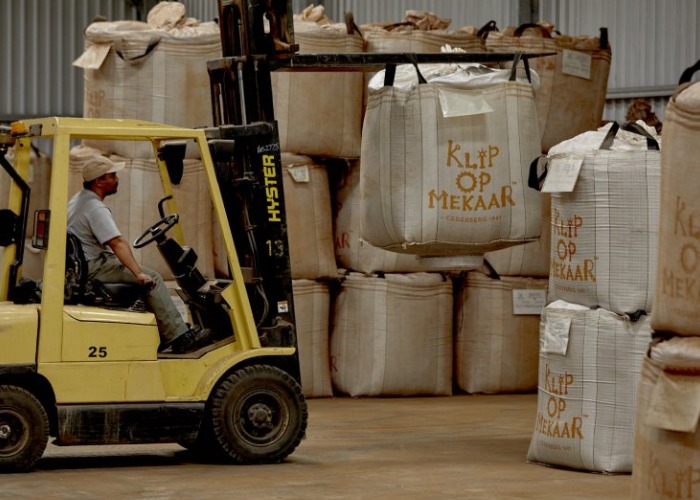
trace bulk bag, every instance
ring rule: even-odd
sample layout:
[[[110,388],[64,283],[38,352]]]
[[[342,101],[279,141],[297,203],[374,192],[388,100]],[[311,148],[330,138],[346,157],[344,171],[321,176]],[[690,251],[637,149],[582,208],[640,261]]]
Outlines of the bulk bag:
[[[443,396],[452,394],[452,331],[453,291],[452,282],[435,273],[387,274],[382,277],[349,273],[342,282],[335,300],[330,342],[331,358],[331,374],[335,392],[351,396],[416,396],[420,395]]]
[[[431,12],[410,10],[406,14],[404,21],[397,23],[375,23],[362,25],[360,28],[366,41],[366,51],[382,53],[403,53],[407,52],[424,53],[440,52],[443,45],[448,45],[468,51],[483,51],[485,47],[483,39],[477,35],[477,28],[465,27],[454,30],[448,30],[452,20],[442,18]]]
[[[700,66],[700,62],[687,71],[680,87],[671,98],[666,108],[663,132],[665,146],[661,156],[662,168],[661,187],[659,245],[656,285],[655,310],[652,315],[652,324],[655,330],[672,332],[684,335],[700,335],[700,233],[698,229],[700,214],[700,145],[698,132],[700,128],[700,83],[687,84],[692,74]]]
[[[154,223],[161,219],[157,205],[164,193],[158,168],[155,160],[121,157],[111,154],[110,159],[116,162],[125,162],[125,167],[119,173],[119,190],[117,194],[105,198],[105,202],[111,209],[117,225],[126,239],[131,243]],[[193,248],[198,256],[196,265],[205,277],[214,278],[214,266],[212,248],[212,216],[213,210],[206,177],[200,160],[185,158],[182,182],[171,187],[180,217],[178,224],[182,227],[185,244]],[[69,177],[70,196],[82,188],[82,169],[85,162],[100,151],[80,145],[71,149]],[[166,280],[174,279],[172,272],[154,243],[134,252],[134,256],[139,264],[155,270]]]
[[[584,306],[558,301],[545,307],[540,326],[540,355],[536,422],[527,456],[527,461],[573,469],[614,473],[629,473],[632,467],[635,405],[642,361],[651,339],[650,317],[643,315],[637,320],[601,309],[592,310]]]
[[[296,329],[302,390],[306,397],[327,397],[332,396],[332,389],[330,371],[329,339],[330,317],[330,293],[328,284],[309,280],[292,280]]]
[[[339,266],[347,270],[365,273],[381,272],[390,273],[411,273],[418,272],[460,270],[473,270],[479,268],[483,263],[483,258],[479,255],[460,258],[457,266],[457,262],[450,263],[440,258],[437,263],[430,259],[421,258],[417,255],[403,254],[380,249],[363,240],[361,236],[361,211],[360,180],[361,160],[351,161],[348,171],[342,174],[336,189],[336,203],[337,209],[334,228],[335,234],[335,250],[336,260]]]
[[[84,117],[95,118],[136,119],[192,128],[213,125],[207,60],[221,58],[220,29],[214,21],[201,23],[184,17],[174,24],[172,19],[155,16],[150,23],[135,21],[97,22],[89,25],[84,33],[86,52],[73,64],[84,69]],[[154,153],[149,141],[84,141],[87,145],[126,157],[139,158],[151,158]],[[197,158],[200,154],[194,145],[188,145],[187,158]],[[171,6],[178,7],[174,1]]]
[[[643,360],[637,399],[631,498],[641,500],[649,500],[673,498],[698,498],[700,494],[698,479],[700,472],[700,344],[700,337],[675,337],[653,343],[648,354]]]
[[[280,144],[283,151],[305,155],[356,158],[360,156],[364,83],[363,74],[358,72],[289,72],[279,71],[271,73],[271,79],[275,113],[278,122]],[[319,24],[294,18],[295,41],[299,46],[299,53],[361,53],[364,49],[364,42],[359,34],[348,31],[346,24]]]
[[[553,147],[547,157],[547,175],[542,190],[551,192],[551,255],[549,301],[562,300],[592,307],[597,306],[620,314],[641,310],[651,312],[654,293],[658,246],[661,158],[659,138],[651,128],[645,128],[639,123],[623,125],[632,131],[620,131],[618,123],[609,124],[594,132],[587,132]]]
[[[551,198],[549,193],[542,193],[541,200],[541,234],[538,240],[528,243],[486,253],[484,258],[500,276],[514,276],[549,277],[550,271],[551,229]]]
[[[291,270],[293,279],[336,278],[337,268],[335,259],[329,182],[326,167],[313,161],[310,157],[288,153],[282,153],[283,181]]]
[[[535,97],[542,139],[541,146],[545,154],[554,145],[600,126],[604,111],[611,60],[611,49],[607,35],[607,28],[601,28],[601,37],[553,35],[555,30],[550,26],[528,24],[515,28],[511,27],[501,32],[495,30],[486,32],[485,48],[494,51],[555,52],[552,56],[530,59],[530,65],[541,77],[541,86]]]
[[[372,80],[385,81],[383,86],[372,87],[365,117],[362,144],[361,196],[362,200],[362,238],[375,246],[391,251],[428,256],[472,255],[532,241],[540,237],[541,195],[527,187],[528,165],[540,152],[532,85],[515,79],[515,71],[472,67],[441,76],[436,71],[427,82],[416,68],[398,66],[396,75],[414,70],[413,80],[421,83],[400,87],[394,86],[389,73],[381,72]]]
[[[539,355],[539,332],[540,314],[545,304],[547,280],[534,278],[489,276],[479,272],[469,272],[457,292],[455,318],[455,376],[458,387],[465,392],[474,393],[534,392],[537,388]]]

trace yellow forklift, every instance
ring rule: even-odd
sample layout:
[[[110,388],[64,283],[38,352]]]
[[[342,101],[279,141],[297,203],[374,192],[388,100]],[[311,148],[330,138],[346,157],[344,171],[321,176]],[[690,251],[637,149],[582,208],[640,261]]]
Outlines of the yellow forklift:
[[[516,64],[522,54],[490,53],[388,54],[298,54],[293,31],[292,2],[288,0],[218,0],[223,58],[208,62],[214,128],[188,129],[141,121],[75,118],[49,118],[18,121],[0,132],[0,166],[12,179],[8,206],[0,211],[0,471],[29,471],[41,457],[50,437],[55,445],[122,444],[175,442],[202,455],[242,463],[280,462],[295,450],[305,435],[309,411],[301,388],[278,131],[273,108],[270,71],[377,71],[385,68],[390,81],[398,64],[479,62]],[[144,309],[144,289],[134,284],[89,282],[79,241],[67,233],[67,206],[69,195],[69,153],[72,141],[85,140],[150,141],[165,195],[157,204],[160,218],[133,243],[136,248],[155,243],[172,272],[193,327],[212,329],[215,342],[194,352],[181,355],[158,353],[159,337],[154,315]],[[173,186],[183,179],[183,158],[188,147],[198,150],[230,269],[227,278],[208,279],[197,269],[197,252],[184,243]],[[29,214],[30,149],[34,140],[52,140],[52,167],[48,205]],[[46,252],[42,278],[37,281],[22,275],[26,230],[31,219],[33,226],[32,246]],[[14,163],[7,159],[8,148],[14,147]]]
[[[269,71],[257,69],[269,58],[290,58],[295,50],[290,2],[220,1],[220,15],[247,36],[257,42],[240,45],[241,33],[222,33],[222,37],[245,77],[236,82],[235,92],[212,80],[212,97],[216,126],[209,129],[188,129],[141,121],[75,118],[49,118],[18,121],[0,131],[0,165],[11,180],[9,205],[0,211],[0,471],[27,471],[42,457],[50,437],[55,445],[123,444],[176,442],[200,454],[240,463],[271,463],[281,461],[296,449],[306,433],[308,411],[300,379],[277,123],[273,119]],[[159,337],[154,314],[145,310],[143,286],[89,281],[79,241],[67,233],[67,206],[69,195],[69,152],[72,144],[81,140],[150,141],[165,195],[158,203],[160,218],[133,243],[136,248],[155,243],[174,276],[192,326],[211,329],[215,342],[194,352],[181,355],[158,353]],[[207,278],[197,269],[197,251],[184,243],[173,186],[183,179],[183,158],[187,148],[197,147],[230,270],[226,279]],[[52,141],[52,165],[48,205],[29,214],[30,149],[34,140]],[[45,252],[42,279],[32,280],[22,275],[26,231],[30,222],[33,226],[32,246]],[[8,161],[8,148],[14,148],[14,162]]]

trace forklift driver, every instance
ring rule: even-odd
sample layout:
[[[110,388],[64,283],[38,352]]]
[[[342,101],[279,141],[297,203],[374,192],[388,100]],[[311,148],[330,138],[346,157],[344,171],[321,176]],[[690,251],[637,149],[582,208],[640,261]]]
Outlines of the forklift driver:
[[[161,340],[158,351],[182,354],[194,351],[209,343],[211,338],[211,330],[204,328],[191,328],[185,323],[170,297],[162,278],[156,271],[140,266],[136,261],[127,240],[123,237],[114,220],[110,209],[104,202],[104,197],[117,193],[118,181],[117,172],[124,167],[124,163],[114,163],[107,157],[97,156],[87,161],[82,171],[84,189],[73,196],[68,204],[68,230],[80,240],[88,266],[88,279],[95,279],[105,282],[137,282],[150,287],[146,302],[147,309],[155,314]]]

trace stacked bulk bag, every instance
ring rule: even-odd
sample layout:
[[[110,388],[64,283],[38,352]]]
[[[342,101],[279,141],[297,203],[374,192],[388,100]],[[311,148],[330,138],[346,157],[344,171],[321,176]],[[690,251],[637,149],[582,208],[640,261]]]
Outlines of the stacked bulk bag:
[[[441,260],[442,269],[436,269],[430,259],[423,259],[416,255],[403,254],[380,249],[363,240],[361,236],[361,208],[360,183],[361,159],[350,163],[348,171],[342,174],[336,190],[336,202],[337,210],[334,227],[335,235],[335,255],[339,266],[348,270],[366,273],[380,272],[393,273],[406,273],[436,271],[446,271],[449,264]],[[459,270],[471,270],[479,268],[482,264],[484,259],[480,256],[476,255],[465,259],[459,259]]]
[[[545,307],[540,327],[540,355],[538,385],[537,412],[535,427],[527,455],[529,461],[567,468],[601,472],[620,473],[632,471],[632,460],[636,391],[640,376],[641,363],[651,339],[650,317],[643,315],[637,320],[608,311],[558,301]]]
[[[362,25],[360,28],[366,41],[366,51],[380,53],[404,53],[408,52],[421,53],[439,53],[444,45],[448,45],[468,51],[480,52],[485,48],[483,39],[477,36],[475,27],[465,27],[454,30],[448,30],[452,20],[441,18],[431,12],[408,10],[404,21],[399,23],[378,23]]]
[[[555,35],[553,26],[528,24],[516,28],[510,27],[501,32],[494,30],[486,33],[486,48],[494,51],[555,52],[552,56],[530,59],[530,65],[541,76],[541,87],[536,96],[537,111],[542,139],[542,152],[548,152],[552,146],[589,130],[596,130],[600,125],[604,110],[611,59],[611,50],[607,37],[607,28],[601,28],[601,37]]]
[[[537,390],[538,370],[539,327],[540,315],[545,301],[547,280],[522,277],[505,277],[491,276],[478,272],[469,272],[457,292],[455,319],[455,382],[460,389],[469,393],[529,392]]]
[[[275,114],[278,122],[281,150],[304,155],[357,158],[360,154],[362,127],[363,74],[356,72],[316,72],[306,73],[277,71],[271,75]],[[360,35],[349,31],[345,24],[326,24],[303,20],[295,15],[294,24],[295,43],[299,44],[299,53],[361,53],[364,49],[364,43]]]
[[[541,205],[540,194],[527,187],[528,165],[540,151],[532,84],[516,79],[515,70],[494,70],[477,65],[431,67],[425,79],[416,66],[407,65],[396,68],[396,86],[390,75],[382,71],[372,79],[363,133],[361,179],[362,237],[372,245],[386,250],[432,257],[477,254],[535,240],[540,236]]]
[[[164,195],[156,160],[123,157],[111,155],[113,161],[126,163],[125,168],[119,172],[119,189],[117,194],[105,198],[105,202],[111,209],[116,222],[123,235],[131,243],[154,223],[161,219],[157,206],[158,202]],[[185,243],[196,251],[198,258],[196,265],[205,277],[213,278],[214,274],[213,256],[210,252],[212,237],[212,207],[206,177],[200,160],[185,158],[182,182],[172,187],[176,202]],[[105,153],[83,145],[71,148],[70,157],[69,184],[72,195],[82,188],[82,169],[86,160],[93,156]],[[138,263],[157,271],[166,280],[173,279],[172,272],[158,250],[156,244],[151,244],[133,253]]]
[[[211,126],[213,122],[210,100],[210,90],[207,61],[221,56],[220,33],[218,25],[213,22],[200,22],[184,16],[184,6],[177,2],[162,2],[149,12],[149,22],[132,21],[94,22],[84,32],[86,51],[74,64],[84,69],[84,117],[99,118],[137,119],[186,127]],[[154,154],[149,142],[105,141],[98,143],[87,141],[88,145],[127,157],[151,158]],[[196,148],[188,146],[188,157],[195,158],[198,154]]]
[[[330,317],[330,293],[328,284],[304,279],[292,281],[293,289],[297,342],[298,347],[302,389],[306,397],[327,397],[333,395],[332,390],[330,370],[329,339]]]
[[[541,200],[541,237],[536,241],[491,252],[487,252],[483,258],[488,262],[499,275],[506,276],[548,277],[550,273],[551,229],[551,198],[549,193],[542,193]]]
[[[337,393],[352,396],[387,396],[450,395],[452,391],[452,333],[453,291],[452,282],[437,274],[425,273],[373,275],[367,276],[350,272],[342,282],[335,299],[330,342],[332,382]]]
[[[287,219],[291,272],[294,279],[336,278],[337,270],[334,251],[332,219],[328,175],[325,167],[306,156],[282,153],[283,181]]]
[[[633,469],[631,498],[638,500],[648,500],[674,498],[700,498],[700,337],[676,337],[653,343],[643,360],[636,407]]]
[[[659,138],[653,129],[645,129],[640,123],[623,126],[633,131],[620,130],[617,123],[609,124],[594,132],[587,132],[552,148],[547,157],[547,176],[541,190],[551,192],[551,257],[549,301],[562,300],[587,306],[603,308],[621,314],[641,310],[650,312],[652,308],[658,246],[660,162]]]
[[[690,68],[682,79],[683,83],[672,97],[666,109],[663,133],[665,146],[662,153],[661,204],[658,262],[656,285],[655,308],[652,315],[652,325],[656,331],[668,331],[683,335],[700,335],[700,230],[700,194],[698,187],[700,180],[700,145],[698,133],[700,129],[700,83],[687,84],[693,72],[694,68]]]

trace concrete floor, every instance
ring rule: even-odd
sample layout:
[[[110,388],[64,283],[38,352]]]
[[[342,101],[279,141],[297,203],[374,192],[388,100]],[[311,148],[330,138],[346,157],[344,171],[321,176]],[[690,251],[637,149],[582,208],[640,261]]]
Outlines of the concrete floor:
[[[353,498],[410,499],[458,498],[473,499],[620,499],[629,497],[630,476],[595,474],[562,470],[527,463],[525,459],[535,419],[536,395],[459,396],[435,398],[358,399],[342,398],[309,400],[310,416],[307,438],[285,463],[265,466],[236,466],[198,463],[178,445],[150,445],[111,447],[49,447],[33,473],[0,476],[0,498],[141,498],[178,499],[182,498],[335,499]]]

